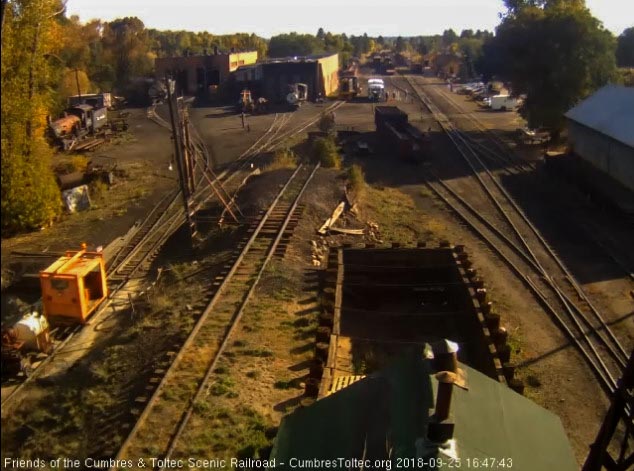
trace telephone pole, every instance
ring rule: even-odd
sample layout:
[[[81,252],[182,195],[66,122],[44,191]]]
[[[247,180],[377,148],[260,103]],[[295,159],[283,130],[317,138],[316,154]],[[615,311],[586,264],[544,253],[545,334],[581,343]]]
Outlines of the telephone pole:
[[[194,245],[194,238],[197,232],[190,205],[190,199],[193,193],[190,183],[190,179],[188,175],[189,168],[186,164],[183,137],[181,134],[182,129],[182,123],[176,99],[172,89],[175,82],[166,76],[167,93],[170,118],[175,155],[179,177],[179,181],[183,202],[190,239],[190,247],[193,251]]]

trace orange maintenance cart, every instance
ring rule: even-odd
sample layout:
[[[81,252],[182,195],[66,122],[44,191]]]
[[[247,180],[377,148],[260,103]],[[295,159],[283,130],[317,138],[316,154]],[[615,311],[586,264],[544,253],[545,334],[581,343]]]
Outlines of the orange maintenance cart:
[[[68,251],[48,268],[40,272],[40,279],[44,313],[50,324],[85,324],[88,318],[108,295],[105,266],[102,252],[90,252],[86,250],[86,245],[82,243],[82,249],[78,251]]]

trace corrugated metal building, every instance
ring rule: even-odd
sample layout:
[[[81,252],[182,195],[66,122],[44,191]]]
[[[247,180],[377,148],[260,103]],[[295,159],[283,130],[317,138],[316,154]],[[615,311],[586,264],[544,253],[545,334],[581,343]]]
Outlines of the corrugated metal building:
[[[216,90],[219,86],[227,81],[230,75],[240,67],[256,63],[258,56],[257,51],[227,52],[219,52],[216,47],[213,53],[204,55],[157,58],[155,64],[156,76],[160,79],[164,78],[167,73],[176,79],[177,92],[187,95],[202,95]]]
[[[339,79],[338,75],[339,65],[338,53],[300,57],[273,59],[260,64],[262,81],[261,86],[263,95],[271,101],[282,101],[289,92],[288,85],[295,83],[304,83],[308,85],[308,100],[314,100],[320,94],[324,97],[331,96],[337,92],[339,85]]]
[[[583,101],[566,113],[570,145],[573,152],[582,159],[609,176],[630,190],[634,192],[634,88],[615,85],[607,85]]]

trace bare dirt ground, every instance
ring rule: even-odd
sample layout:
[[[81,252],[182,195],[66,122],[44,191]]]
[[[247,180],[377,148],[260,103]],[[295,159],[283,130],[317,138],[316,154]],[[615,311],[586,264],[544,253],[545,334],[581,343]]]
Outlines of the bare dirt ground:
[[[231,106],[213,107],[203,106],[191,108],[190,115],[199,133],[210,151],[216,168],[222,168],[243,152],[261,135],[270,127],[276,113],[283,115],[292,114],[292,118],[280,133],[289,130],[310,117],[317,115],[327,104],[322,105],[310,103],[306,103],[299,110],[292,112],[282,105],[272,105],[268,113],[257,115],[246,115],[245,121],[248,126],[243,129],[241,115]]]

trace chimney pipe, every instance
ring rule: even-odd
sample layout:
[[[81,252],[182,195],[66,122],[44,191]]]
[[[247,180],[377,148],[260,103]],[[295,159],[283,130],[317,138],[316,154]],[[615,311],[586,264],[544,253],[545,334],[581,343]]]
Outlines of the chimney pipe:
[[[448,419],[450,410],[452,395],[453,382],[451,380],[447,381],[439,379],[436,402],[434,415],[437,421],[442,421]]]
[[[459,347],[457,343],[447,340],[443,340],[431,346],[434,356],[434,360],[433,365],[436,372],[447,371],[454,373],[458,373],[458,365],[457,354]]]
[[[427,431],[427,439],[432,442],[437,443],[444,443],[451,439],[453,435],[455,425],[453,421],[449,420],[453,383],[455,379],[455,374],[448,372],[443,372],[435,375],[439,382],[438,385],[437,395],[434,413],[429,419]]]

